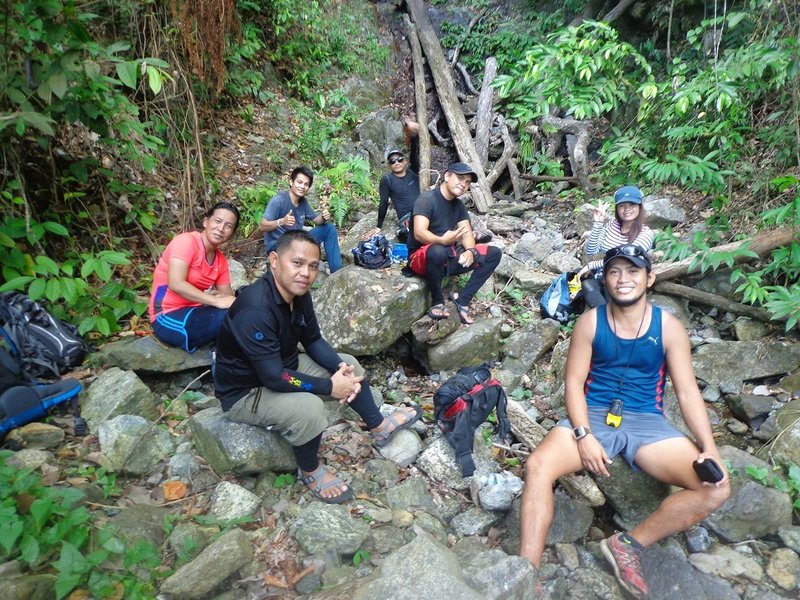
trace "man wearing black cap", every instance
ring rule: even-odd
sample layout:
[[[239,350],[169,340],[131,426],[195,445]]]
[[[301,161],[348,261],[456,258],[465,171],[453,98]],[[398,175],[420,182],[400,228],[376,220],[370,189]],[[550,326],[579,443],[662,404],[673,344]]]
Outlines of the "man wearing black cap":
[[[600,547],[621,585],[636,598],[648,597],[649,591],[641,561],[641,549],[700,522],[725,502],[730,493],[727,473],[715,444],[706,409],[694,376],[688,336],[677,317],[649,303],[645,294],[656,279],[644,249],[633,244],[611,248],[604,256],[604,282],[610,297],[609,304],[587,311],[576,322],[570,344],[565,373],[565,400],[568,417],[551,430],[527,460],[525,489],[521,509],[521,554],[539,568],[554,510],[553,486],[560,477],[584,469],[596,476],[609,477],[607,467],[620,453],[633,470],[642,470],[658,480],[684,489],[669,495],[651,515],[629,531],[603,539]],[[662,412],[666,372],[670,376],[684,420],[694,439],[689,438],[669,424]],[[713,471],[702,480],[699,472]]]
[[[459,197],[468,191],[470,184],[477,181],[477,175],[466,163],[454,163],[446,170],[443,181],[437,189],[420,194],[414,205],[411,231],[408,239],[409,267],[413,272],[426,278],[433,304],[427,314],[434,319],[443,319],[449,317],[449,313],[445,307],[441,284],[444,275],[457,275],[473,270],[472,275],[460,294],[454,293],[450,295],[462,324],[474,323],[468,309],[471,299],[495,270],[501,258],[501,251],[495,247],[476,243],[467,211]]]
[[[398,221],[402,228],[405,221],[406,236],[410,223],[410,218],[414,203],[420,192],[418,175],[409,168],[408,162],[403,152],[397,148],[386,153],[386,161],[391,171],[382,176],[379,186],[380,203],[378,212],[377,229],[382,228],[387,212],[390,199],[397,214]],[[403,243],[407,240],[399,240]]]

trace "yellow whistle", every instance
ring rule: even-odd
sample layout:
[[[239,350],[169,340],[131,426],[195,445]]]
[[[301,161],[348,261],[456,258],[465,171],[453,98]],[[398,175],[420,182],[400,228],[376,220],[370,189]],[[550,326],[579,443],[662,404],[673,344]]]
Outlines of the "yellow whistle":
[[[623,405],[623,401],[619,399],[613,399],[606,418],[606,424],[613,427],[619,427],[622,421]]]

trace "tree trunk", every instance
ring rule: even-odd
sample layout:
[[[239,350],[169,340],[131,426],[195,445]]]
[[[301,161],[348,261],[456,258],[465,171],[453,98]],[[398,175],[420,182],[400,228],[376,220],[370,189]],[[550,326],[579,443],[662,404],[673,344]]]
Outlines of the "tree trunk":
[[[574,176],[578,178],[581,186],[588,194],[592,194],[593,186],[589,178],[588,153],[588,146],[591,139],[592,123],[588,121],[580,121],[570,118],[563,118],[547,115],[542,120],[542,124],[556,129],[560,135],[569,134],[575,135],[574,142],[568,137],[569,154]]]
[[[470,188],[476,210],[480,213],[485,213],[493,202],[490,188],[487,184],[483,169],[462,110],[458,101],[451,73],[440,44],[420,0],[405,0],[413,21],[417,27],[419,39],[426,56],[433,75],[438,97],[448,123],[451,134],[461,161],[468,163],[477,173],[478,181]]]
[[[421,191],[427,191],[430,187],[431,152],[430,133],[426,126],[427,120],[427,94],[424,73],[424,61],[415,26],[411,22],[408,15],[404,15],[404,22],[411,49],[414,74],[415,94],[415,101],[417,117],[417,121],[420,125],[418,134],[419,146],[419,183]]]
[[[731,243],[719,246],[713,249],[716,252],[729,252],[748,244],[748,249],[760,257],[764,257],[776,248],[790,244],[795,238],[798,233],[789,227],[763,232],[750,239]],[[660,263],[655,265],[653,270],[656,275],[656,281],[660,282],[673,279],[687,275],[690,271],[690,265],[699,253],[681,261],[673,263]],[[752,257],[744,256],[735,257],[735,263],[745,262],[752,259]],[[695,267],[692,271],[698,271],[699,267]]]
[[[492,110],[494,91],[491,85],[497,73],[497,60],[493,57],[487,57],[485,65],[485,70],[480,94],[478,99],[476,119],[475,140],[476,150],[481,162],[481,167],[486,170],[488,159],[488,155],[490,136],[490,131],[493,114]]]
[[[767,322],[772,321],[770,314],[763,309],[729,300],[725,297],[666,281],[654,284],[654,290],[666,294],[682,297],[692,302],[709,306],[713,306],[725,311],[746,316],[755,319]]]
[[[513,434],[532,451],[545,437],[547,431],[529,416],[518,402],[512,399],[508,399],[507,411]],[[559,481],[563,487],[573,495],[584,498],[592,506],[602,506],[605,502],[605,497],[595,483],[590,477],[572,474],[560,478]]]
[[[637,0],[620,0],[620,2],[605,15],[601,20],[606,22],[611,23],[624,14],[630,6],[632,6]]]

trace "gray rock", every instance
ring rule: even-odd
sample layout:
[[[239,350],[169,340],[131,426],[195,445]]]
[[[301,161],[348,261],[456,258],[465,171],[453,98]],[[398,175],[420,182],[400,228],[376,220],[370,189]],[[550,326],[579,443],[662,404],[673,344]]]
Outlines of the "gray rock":
[[[150,473],[160,461],[170,456],[174,450],[173,437],[161,426],[153,425],[144,418],[136,415],[120,415],[100,424],[98,428],[98,437],[101,450],[113,466],[114,470],[123,471],[132,475],[142,475]]]
[[[537,271],[529,269],[518,269],[514,273],[512,284],[527,294],[537,297],[549,288],[553,281],[558,275],[548,272]]]
[[[0,578],[0,586],[2,586],[4,600],[50,600],[56,596],[55,587],[57,576],[52,574],[43,573],[41,574],[7,577]]]
[[[731,481],[731,497],[704,522],[721,538],[732,543],[760,537],[774,533],[781,527],[791,525],[792,519],[791,499],[788,495],[774,488],[765,487],[751,480],[734,477]]]
[[[486,600],[528,600],[536,579],[536,572],[529,561],[519,556],[509,556],[500,549],[492,549],[479,554],[464,564],[463,569],[465,580],[471,587],[481,592]]]
[[[250,283],[244,265],[238,261],[227,256],[227,261],[229,265],[231,284],[231,288],[236,291]]]
[[[478,496],[481,508],[491,511],[505,511],[510,509],[514,498],[521,493],[524,484],[520,479],[512,474],[506,473],[501,474],[492,474],[478,478]]]
[[[133,371],[123,371],[115,366],[101,373],[88,389],[85,400],[82,404],[81,414],[87,421],[92,431],[96,431],[101,423],[119,415],[137,415],[154,422],[158,417],[158,401],[149,389]]]
[[[342,555],[351,555],[355,553],[367,538],[370,532],[370,526],[362,520],[352,518],[346,508],[339,505],[331,505],[320,502],[313,502],[302,510],[290,529],[290,533],[305,551],[312,554],[331,549]]]
[[[28,469],[33,470],[37,469],[49,461],[53,456],[51,452],[39,449],[21,449],[6,459],[6,464],[22,470]]]
[[[353,134],[359,148],[366,151],[371,167],[379,172],[386,168],[385,159],[385,151],[394,148],[404,148],[404,142],[402,124],[397,109],[387,107],[375,111],[368,115],[354,130]],[[371,91],[363,90],[358,94],[362,96],[365,91],[369,96],[374,97],[377,87],[371,82]],[[343,254],[350,251],[343,246]],[[351,84],[351,91],[355,91]]]
[[[661,599],[692,599],[739,600],[739,595],[731,584],[712,573],[700,573],[693,565],[692,558],[699,555],[694,553],[688,560],[682,552],[673,552],[660,545],[650,546],[642,555],[642,564],[650,589],[650,597]]]
[[[754,418],[765,418],[772,409],[774,398],[770,396],[758,396],[750,394],[733,394],[726,396],[726,402],[732,413],[738,418],[749,424]]]
[[[261,498],[255,494],[240,486],[228,481],[222,481],[216,487],[211,498],[211,506],[208,513],[219,521],[234,520],[253,515],[261,505]]]
[[[516,243],[509,247],[509,252],[510,256],[526,264],[531,268],[536,268],[554,252],[562,250],[564,246],[564,239],[559,231],[548,229],[538,231],[525,233]]]
[[[710,384],[717,385],[735,374],[739,382],[785,374],[800,367],[800,344],[786,345],[779,342],[722,342],[703,345],[696,349],[693,355],[693,363],[697,377]]]
[[[776,421],[781,433],[775,441],[771,449],[772,454],[776,461],[788,467],[793,464],[800,465],[800,422],[797,418],[798,411],[800,410],[800,400],[794,400],[783,405],[776,413]]]
[[[500,513],[488,511],[472,506],[454,517],[450,524],[456,534],[460,536],[481,535],[485,535],[491,526],[498,524],[502,518]]]
[[[338,351],[358,355],[374,355],[386,349],[411,328],[412,323],[423,315],[429,302],[427,290],[423,280],[417,277],[407,278],[394,270],[389,272],[369,270],[358,267],[346,267],[329,277],[315,296],[316,314],[325,339],[330,340]],[[352,290],[360,290],[360,294],[354,294]]]
[[[777,385],[788,392],[791,396],[800,396],[800,371],[798,371],[782,378]]]
[[[460,466],[456,463],[454,449],[447,441],[444,436],[440,435],[436,437],[417,459],[416,466],[434,480],[443,483],[446,488],[461,491],[466,490],[470,484],[470,478],[463,478]],[[480,434],[480,430],[476,430],[473,446],[473,458],[476,468],[475,473],[472,477],[484,476],[499,470],[496,461],[491,457],[490,448],[484,441]]]
[[[796,590],[800,582],[800,558],[796,552],[788,548],[778,548],[773,552],[766,569],[767,575],[780,587],[785,590],[790,591]]]
[[[412,324],[411,331],[414,340],[418,346],[434,345],[439,343],[461,327],[461,323],[456,311],[448,309],[449,317],[444,319],[433,319],[426,315],[416,321]]]
[[[231,472],[239,474],[252,474],[264,471],[295,471],[297,466],[290,444],[278,433],[260,427],[229,421],[222,413],[221,409],[211,408],[196,413],[188,422],[198,454],[205,459],[216,472]]]
[[[785,526],[778,529],[778,534],[781,540],[786,547],[791,549],[800,554],[800,526]]]
[[[733,327],[735,338],[739,341],[756,341],[765,337],[769,334],[770,328],[768,324],[741,316],[733,322]]]
[[[486,361],[494,360],[498,355],[501,344],[500,335],[500,330],[503,320],[499,318],[484,318],[478,317],[473,324],[468,327],[463,327],[452,334],[441,343],[427,350],[427,365],[431,371],[453,370],[466,366],[476,366]]]
[[[374,575],[347,595],[339,597],[355,600],[408,600],[426,598],[457,598],[461,600],[481,600],[484,596],[468,586],[464,581],[459,561],[453,552],[436,542],[426,535],[420,535],[411,542],[393,553],[384,561]],[[420,565],[409,577],[409,565]]]
[[[415,431],[408,429],[394,434],[386,446],[377,449],[381,456],[392,461],[401,467],[405,467],[414,462],[422,450],[423,445],[419,436]],[[388,413],[395,412],[395,410],[383,410],[383,406],[381,411],[384,416]]]
[[[377,459],[371,459],[365,465],[366,471],[371,477],[375,481],[379,482],[383,487],[389,487],[395,484],[399,477],[399,470],[396,464],[389,460]]]
[[[369,549],[373,556],[378,555],[383,556],[388,554],[399,548],[414,539],[414,533],[407,529],[401,529],[390,525],[382,527],[372,528],[364,547]]]
[[[109,367],[115,367],[127,371],[133,371],[163,373],[170,373],[193,369],[202,369],[210,366],[210,353],[207,347],[200,348],[195,352],[190,354],[178,348],[170,347],[162,344],[153,336],[136,337],[135,336],[108,343],[101,346],[97,353],[92,355],[99,365]]]
[[[253,548],[246,533],[235,527],[204,549],[197,558],[180,568],[163,582],[160,591],[178,600],[185,600],[207,598],[211,592],[242,567],[253,559]]]
[[[195,455],[191,452],[177,452],[169,458],[168,471],[169,477],[175,477],[187,483],[191,481],[200,471],[200,465],[197,461]]]
[[[711,545],[711,540],[707,529],[698,525],[694,525],[684,532],[687,546],[691,553],[703,552],[707,552]]]
[[[421,530],[429,534],[438,542],[447,546],[448,532],[440,520],[436,517],[426,512],[416,512],[414,522],[414,531]]]
[[[618,456],[608,468],[611,477],[594,477],[595,481],[609,503],[616,511],[619,522],[628,529],[639,523],[654,511],[667,496],[669,492],[669,486],[658,481],[641,471],[635,472],[622,457]]]
[[[555,273],[562,273],[580,270],[581,266],[580,260],[574,256],[574,254],[561,251],[557,251],[552,253],[542,261],[542,266],[545,270],[554,272]]]
[[[652,305],[660,307],[665,311],[677,317],[686,329],[690,329],[690,322],[688,308],[688,301],[667,295],[655,293],[650,293],[648,298]]]
[[[538,360],[556,344],[560,330],[560,326],[555,320],[545,319],[540,321],[527,325],[511,334],[504,344],[504,359],[502,365],[503,369],[519,375],[527,373],[534,363]]]
[[[168,539],[169,546],[179,562],[196,557],[213,539],[220,531],[218,527],[210,526],[204,526],[191,521],[184,521],[176,524]]]
[[[133,505],[112,517],[108,522],[110,527],[118,533],[119,537],[123,539],[130,548],[141,542],[151,543],[157,549],[165,540],[164,519],[169,512],[166,508],[148,505]]]
[[[63,442],[65,435],[65,431],[59,427],[50,424],[37,422],[32,422],[18,428],[14,429],[8,433],[5,440],[15,442],[21,446],[30,449],[44,449],[53,448],[59,445]]]
[[[671,225],[675,225],[685,222],[686,217],[685,212],[681,207],[676,205],[671,198],[663,197],[655,197],[649,196],[644,199],[643,204],[647,214],[648,225],[655,229],[661,229]]]
[[[435,514],[437,511],[437,507],[424,479],[420,477],[412,477],[407,479],[402,483],[389,489],[386,494],[388,506],[394,509],[408,509],[412,507],[421,507]]]
[[[689,556],[689,562],[702,572],[728,578],[733,577],[745,577],[755,582],[762,581],[764,577],[764,571],[760,564],[755,560],[722,544],[714,544],[711,548],[709,553],[697,553]]]

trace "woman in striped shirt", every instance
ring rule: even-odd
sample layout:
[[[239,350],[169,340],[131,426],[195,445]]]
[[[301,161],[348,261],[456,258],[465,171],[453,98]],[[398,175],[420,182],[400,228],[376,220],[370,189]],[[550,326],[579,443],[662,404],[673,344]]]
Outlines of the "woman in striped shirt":
[[[655,232],[646,225],[646,215],[642,202],[643,194],[636,186],[624,186],[615,192],[615,218],[604,224],[606,217],[606,204],[594,209],[593,218],[593,226],[589,237],[586,242],[585,251],[587,256],[603,254],[612,248],[622,245],[631,244],[639,246],[648,252],[653,248]],[[602,259],[589,262],[579,273],[581,279],[597,274],[602,274]]]

